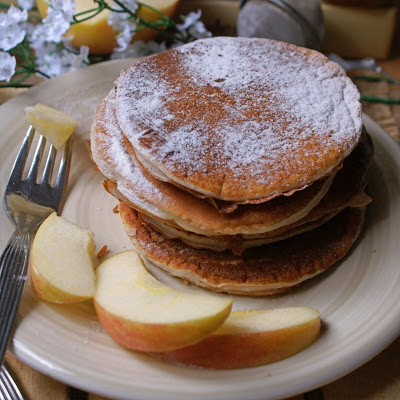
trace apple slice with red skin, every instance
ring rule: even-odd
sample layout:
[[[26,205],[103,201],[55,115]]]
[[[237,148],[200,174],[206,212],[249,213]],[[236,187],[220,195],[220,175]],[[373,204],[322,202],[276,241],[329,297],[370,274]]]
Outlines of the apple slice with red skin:
[[[231,312],[232,299],[225,296],[172,288],[158,281],[146,270],[142,261],[138,254],[132,250],[116,254],[104,261],[97,269],[97,290],[94,299],[94,303],[98,318],[107,333],[118,343],[131,349],[150,352],[167,351],[187,346],[202,340],[221,325]]]
[[[222,326],[202,341],[191,346],[173,351],[155,354],[159,358],[177,363],[192,366],[216,369],[228,369],[252,367],[275,362],[295,354],[301,351],[313,343],[320,334],[320,316],[316,310],[306,307],[287,308],[253,311],[240,311],[232,312]]]

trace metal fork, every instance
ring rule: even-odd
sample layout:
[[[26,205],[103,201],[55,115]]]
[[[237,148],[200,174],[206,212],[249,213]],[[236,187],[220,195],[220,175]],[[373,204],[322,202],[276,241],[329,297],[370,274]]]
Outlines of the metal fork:
[[[3,363],[0,370],[0,399],[9,400],[24,400],[24,399],[18,387],[6,367]]]
[[[31,239],[32,234],[52,211],[58,212],[60,207],[69,171],[71,155],[71,138],[66,142],[54,188],[51,183],[57,150],[51,145],[41,179],[37,184],[39,168],[45,148],[46,140],[41,134],[29,170],[24,180],[23,173],[29,152],[36,130],[31,126],[27,132],[13,167],[4,195],[4,208],[7,215],[14,226],[15,230],[0,258],[0,364],[2,363],[17,311],[26,277],[28,265]]]

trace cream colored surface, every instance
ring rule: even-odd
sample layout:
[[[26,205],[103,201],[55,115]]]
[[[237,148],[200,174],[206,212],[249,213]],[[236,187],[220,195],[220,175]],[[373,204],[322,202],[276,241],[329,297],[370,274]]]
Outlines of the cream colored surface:
[[[365,231],[359,243],[342,263],[322,278],[318,278],[290,294],[271,299],[243,299],[236,301],[236,308],[241,309],[306,305],[319,310],[325,327],[320,338],[314,345],[295,357],[269,366],[231,372],[220,372],[186,369],[166,364],[146,356],[123,350],[111,341],[102,330],[89,303],[71,306],[58,306],[46,304],[37,300],[28,281],[19,312],[14,340],[10,349],[21,359],[39,370],[68,384],[112,398],[132,399],[132,392],[139,399],[216,399],[268,399],[284,398],[319,386],[348,373],[370,359],[399,335],[400,301],[398,288],[400,283],[398,236],[398,221],[400,217],[400,151],[386,133],[366,116],[364,121],[375,142],[377,153],[370,189],[374,202],[370,208]],[[0,155],[3,163],[0,169],[0,190],[4,190],[4,186],[24,132],[27,127],[21,117],[24,106],[51,99],[60,108],[70,112],[79,119],[67,200],[62,215],[96,232],[96,244],[101,247],[106,243],[112,253],[131,247],[118,218],[111,210],[117,203],[102,189],[102,177],[94,172],[84,146],[96,101],[107,93],[121,68],[130,64],[129,59],[122,62],[100,65],[61,77],[36,87],[2,106],[0,110],[4,133],[0,138]],[[375,389],[371,384],[378,374],[366,374],[352,381],[371,389],[364,397],[357,396],[355,385],[347,398],[371,400]],[[0,245],[4,247],[12,228],[1,210],[0,219]],[[395,380],[396,363],[391,370],[384,369],[386,363],[379,364],[380,369]],[[346,398],[345,390],[335,398],[333,393],[341,390],[330,385],[330,399]],[[178,286],[178,282],[154,269],[166,283]]]
[[[386,59],[389,55],[396,22],[397,7],[392,7],[374,8],[352,7],[328,4],[322,4],[322,8],[325,26],[325,33],[323,45],[324,52],[328,53],[333,52],[345,57],[356,58],[371,57],[381,59]]]

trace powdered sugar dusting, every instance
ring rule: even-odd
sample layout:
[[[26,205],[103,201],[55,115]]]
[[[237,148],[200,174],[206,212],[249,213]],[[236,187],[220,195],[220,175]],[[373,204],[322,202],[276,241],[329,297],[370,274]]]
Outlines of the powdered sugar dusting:
[[[321,177],[334,168],[358,143],[361,132],[361,108],[358,91],[341,67],[329,61],[319,53],[282,43],[261,39],[233,38],[216,38],[197,41],[174,50],[150,57],[130,69],[117,86],[117,112],[119,125],[138,152],[170,179],[186,186],[216,197],[236,199],[269,195],[279,190],[285,191]]]
[[[163,197],[160,191],[153,185],[149,182],[135,163],[124,145],[124,140],[123,135],[118,125],[115,113],[115,91],[114,87],[110,93],[99,107],[100,118],[95,118],[92,128],[92,132],[91,149],[93,158],[103,175],[116,182],[121,193],[130,199],[132,196],[132,186],[138,188],[137,193],[144,193],[143,197],[150,193],[161,201]],[[127,186],[124,182],[128,182]]]

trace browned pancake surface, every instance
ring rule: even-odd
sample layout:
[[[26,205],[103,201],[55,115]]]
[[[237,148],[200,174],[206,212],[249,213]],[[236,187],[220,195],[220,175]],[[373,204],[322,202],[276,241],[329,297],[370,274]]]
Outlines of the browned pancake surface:
[[[348,208],[324,225],[312,231],[281,242],[258,248],[248,250],[240,257],[227,253],[216,253],[211,251],[194,249],[177,240],[166,239],[160,234],[147,225],[142,224],[134,210],[122,202],[120,208],[120,216],[136,248],[143,256],[173,275],[186,279],[190,282],[215,291],[228,292],[234,294],[261,295],[282,292],[297,284],[322,272],[339,260],[347,253],[359,234],[364,218],[365,208]]]
[[[343,168],[337,174],[332,184],[327,193],[318,204],[303,218],[293,223],[260,235],[246,235],[246,239],[253,236],[260,237],[271,237],[283,234],[293,228],[318,219],[329,213],[339,210],[351,204],[353,199],[362,194],[367,184],[374,152],[373,144],[370,136],[364,128],[360,143],[352,153],[345,159]]]
[[[118,121],[123,131],[140,155],[140,160],[153,175],[215,198],[236,201],[264,198],[304,187],[332,171],[351,151],[359,141],[361,130],[361,110],[358,91],[342,69],[319,53],[287,44],[263,39],[231,38],[214,38],[195,42],[182,47],[146,58],[130,68],[117,85],[117,109]]]
[[[325,223],[339,213],[341,209],[327,214],[317,220],[306,223],[288,230],[281,235],[269,236],[260,235],[250,239],[244,239],[242,235],[220,236],[208,236],[200,235],[167,225],[160,221],[140,213],[138,215],[142,223],[149,225],[155,230],[162,234],[166,239],[178,239],[189,246],[200,249],[206,249],[218,252],[229,250],[235,255],[239,256],[248,248],[258,247],[289,238],[316,228]]]
[[[91,139],[92,155],[101,172],[111,180],[106,183],[106,188],[120,200],[129,202],[141,212],[161,218],[189,230],[202,234],[223,234],[254,233],[267,231],[286,220],[292,222],[291,217],[302,213],[304,209],[315,206],[328,188],[327,182],[331,177],[316,182],[305,189],[295,192],[291,197],[279,196],[265,203],[244,205],[229,214],[222,214],[205,199],[198,198],[172,184],[155,179],[148,171],[141,169],[136,159],[135,152],[132,146],[121,131],[115,116],[115,88],[99,106],[92,126]],[[303,217],[305,213],[295,219]]]
[[[203,234],[215,235],[216,233],[237,234],[244,231],[247,222],[247,228],[252,223],[254,228],[263,223],[266,225],[292,213],[302,205],[306,204],[313,195],[311,191],[315,189],[314,185],[289,197],[279,197],[267,203],[256,205],[243,205],[230,215],[222,215],[204,200],[194,197],[170,184],[159,181],[149,176],[150,182],[161,191],[165,203],[159,203],[160,207],[163,207],[172,213],[183,218],[197,227],[201,226],[209,231]],[[355,196],[365,188],[367,181],[373,153],[373,145],[370,137],[365,130],[360,144],[344,162],[344,166],[337,174],[328,192],[317,205],[303,218],[295,222],[267,232],[252,234],[248,232],[244,237],[250,239],[254,237],[273,237],[282,234],[295,227],[320,218],[329,213],[347,206],[351,200]],[[107,190],[121,201],[127,202],[133,207],[144,213],[154,217],[153,215],[124,196],[119,192],[113,182],[107,181],[105,185]],[[241,249],[242,240],[240,237],[232,238],[224,237],[231,248]],[[141,187],[137,185],[131,188],[142,196],[146,196],[146,186]],[[151,198],[153,191],[147,191],[147,197]],[[162,220],[176,227],[180,226],[169,221]]]

